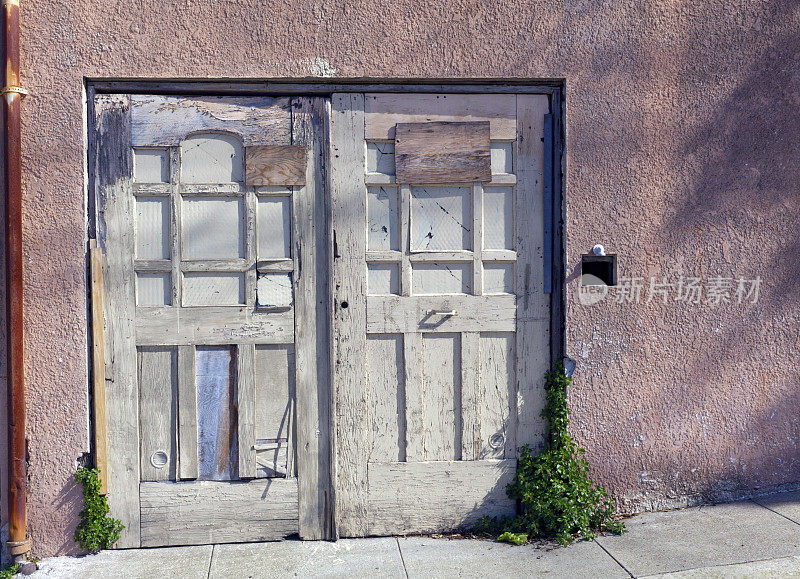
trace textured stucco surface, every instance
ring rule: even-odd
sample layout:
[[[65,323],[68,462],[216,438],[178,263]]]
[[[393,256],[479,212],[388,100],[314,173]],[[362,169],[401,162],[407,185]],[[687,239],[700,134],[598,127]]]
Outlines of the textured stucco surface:
[[[84,78],[332,77],[419,78],[509,77],[566,79],[567,206],[568,354],[579,363],[571,396],[574,434],[587,449],[593,471],[629,511],[666,506],[800,481],[798,367],[800,218],[798,146],[800,142],[800,7],[795,0],[622,0],[393,2],[306,2],[302,0],[209,2],[187,0],[22,0],[23,83],[33,95],[24,102],[24,170],[30,461],[29,528],[39,557],[76,551],[72,538],[81,498],[72,481],[76,458],[88,448],[85,270],[84,163],[82,83]],[[675,303],[581,305],[576,299],[579,256],[598,241],[620,256],[620,275],[762,277],[761,299],[757,305],[692,306]]]

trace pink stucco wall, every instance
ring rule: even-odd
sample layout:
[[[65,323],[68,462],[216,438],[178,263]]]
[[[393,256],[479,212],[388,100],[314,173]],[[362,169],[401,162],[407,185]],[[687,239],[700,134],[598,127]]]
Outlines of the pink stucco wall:
[[[24,156],[28,404],[30,449],[29,526],[37,556],[77,551],[72,539],[81,497],[72,480],[76,458],[88,449],[85,269],[85,204],[82,82],[85,77],[121,78],[298,77],[326,74],[336,77],[421,78],[513,77],[566,79],[567,206],[568,354],[578,362],[571,397],[574,433],[586,449],[594,473],[629,511],[682,504],[706,497],[734,497],[756,489],[800,482],[799,294],[800,216],[798,147],[800,142],[800,7],[795,0],[705,0],[534,1],[360,2],[136,0],[22,0],[23,85],[32,92],[24,104]],[[587,307],[576,300],[578,258],[598,241],[620,256],[620,276],[708,277],[714,275],[763,279],[759,303],[750,305],[616,304],[612,299]]]

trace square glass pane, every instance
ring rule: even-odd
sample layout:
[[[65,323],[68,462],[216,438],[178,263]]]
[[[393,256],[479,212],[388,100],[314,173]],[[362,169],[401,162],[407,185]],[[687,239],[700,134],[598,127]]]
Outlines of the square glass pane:
[[[463,294],[469,294],[471,286],[470,282],[472,275],[472,262],[447,263],[443,262],[433,262],[429,263],[412,263],[412,294],[417,295]]]
[[[472,228],[472,187],[411,187],[411,249],[418,251],[467,250],[471,249]]]
[[[260,196],[258,200],[257,220],[258,246],[258,259],[278,259],[291,257],[291,196]]]
[[[138,183],[165,183],[169,182],[169,162],[168,151],[165,149],[137,149],[134,149],[134,180]]]
[[[513,173],[513,142],[491,142],[490,148],[491,162],[491,170],[492,174],[509,174]]]
[[[190,272],[183,275],[183,305],[190,306],[235,305],[244,304],[244,275],[240,273],[206,272]]]
[[[486,294],[514,294],[514,262],[484,262],[483,267],[483,292]]]
[[[368,173],[379,173],[389,175],[395,175],[395,168],[394,143],[367,142],[366,165],[366,169]]]
[[[259,275],[257,283],[257,302],[259,307],[291,307],[293,303],[292,277],[290,273],[265,273]]]
[[[171,275],[168,273],[139,273],[136,277],[136,297],[137,305],[142,306],[158,306],[171,305]]]
[[[398,191],[397,187],[369,187],[367,192],[368,230],[367,246],[369,250],[399,250],[399,226]]]
[[[189,136],[180,145],[181,162],[180,169],[182,183],[193,184],[213,184],[237,182],[242,182],[244,173],[244,149],[239,138],[232,135],[208,133]]]
[[[182,208],[182,258],[187,259],[234,259],[244,257],[243,224],[244,207],[242,198],[218,197],[184,197]]]
[[[165,197],[138,197],[135,202],[136,214],[136,259],[170,259],[169,236],[169,199]]]
[[[368,278],[367,283],[369,295],[399,295],[399,271],[398,264],[394,263],[373,263],[368,265]]]
[[[513,187],[484,187],[483,234],[483,248],[488,249],[514,249]]]

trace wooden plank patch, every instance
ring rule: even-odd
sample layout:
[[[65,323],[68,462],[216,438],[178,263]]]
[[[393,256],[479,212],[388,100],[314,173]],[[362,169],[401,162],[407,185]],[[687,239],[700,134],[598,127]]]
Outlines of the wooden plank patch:
[[[272,479],[248,482],[224,483],[213,481],[185,483],[141,483],[141,530],[143,547],[279,540],[298,531],[298,496],[296,479]]]
[[[246,174],[245,181],[247,186],[305,186],[306,168],[306,149],[301,146],[266,145],[246,147]]]
[[[490,126],[488,120],[479,122],[452,122],[398,123],[396,127],[395,157],[397,183],[470,183],[491,181]]]

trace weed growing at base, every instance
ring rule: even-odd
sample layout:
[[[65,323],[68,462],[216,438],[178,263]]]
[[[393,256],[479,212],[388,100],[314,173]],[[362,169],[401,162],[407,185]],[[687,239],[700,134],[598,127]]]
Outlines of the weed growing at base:
[[[534,456],[528,444],[522,448],[514,480],[507,488],[507,494],[512,499],[520,501],[523,511],[515,517],[482,517],[473,529],[473,533],[493,536],[515,544],[523,544],[519,537],[555,538],[561,545],[567,545],[577,537],[587,539],[594,538],[599,531],[607,531],[617,534],[625,532],[624,523],[616,518],[614,503],[604,488],[590,481],[588,464],[582,457],[585,451],[579,447],[568,433],[569,415],[567,404],[567,388],[571,381],[565,374],[563,365],[559,362],[546,375],[546,404],[541,415],[548,423],[548,442],[542,451]]]
[[[101,483],[99,478],[100,474],[97,468],[81,467],[75,474],[76,481],[83,485],[84,507],[80,514],[80,522],[77,527],[73,538],[86,551],[93,552],[111,547],[119,538],[124,526],[120,520],[108,517],[109,508],[106,497],[100,494]]]

